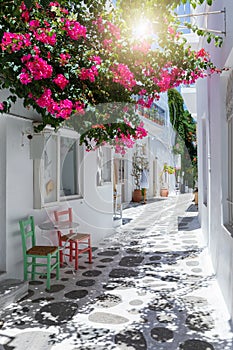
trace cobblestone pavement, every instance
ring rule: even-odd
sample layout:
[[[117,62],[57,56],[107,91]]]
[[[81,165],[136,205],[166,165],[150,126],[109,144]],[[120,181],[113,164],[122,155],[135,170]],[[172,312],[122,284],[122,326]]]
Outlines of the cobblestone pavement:
[[[0,328],[0,350],[114,350],[118,349],[143,350],[233,350],[233,339],[227,311],[213,272],[209,257],[202,238],[202,233],[198,222],[197,211],[190,194],[184,194],[157,201],[150,201],[145,205],[129,208],[123,211],[124,220],[126,224],[117,229],[114,235],[108,236],[94,251],[93,264],[87,264],[85,255],[81,259],[80,268],[76,273],[69,265],[61,269],[61,279],[57,282],[54,275],[51,291],[46,291],[44,279],[31,282],[29,293],[25,298],[3,310],[0,315]]]

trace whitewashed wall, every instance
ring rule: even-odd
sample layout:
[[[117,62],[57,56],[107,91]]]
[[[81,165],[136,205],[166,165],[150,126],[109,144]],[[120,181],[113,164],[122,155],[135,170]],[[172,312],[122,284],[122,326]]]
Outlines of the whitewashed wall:
[[[1,241],[0,248],[0,270],[5,271],[6,269],[6,252],[5,254],[6,248],[6,120],[5,116],[2,115],[0,119],[0,233],[1,231],[0,236]]]
[[[227,136],[226,109],[225,103],[226,101],[226,92],[227,80],[233,66],[233,57],[232,53],[233,45],[233,24],[232,20],[233,6],[232,1],[216,1],[210,10],[222,10],[225,6],[226,10],[226,22],[227,34],[224,40],[224,44],[221,49],[213,47],[214,45],[206,45],[206,48],[211,54],[212,59],[217,66],[222,67],[230,67],[230,70],[220,75],[214,75],[198,82],[197,89],[198,140],[199,154],[199,208],[202,227],[211,255],[214,268],[228,309],[233,318],[233,239],[231,235],[224,226],[226,222],[226,210],[225,213],[227,194]],[[210,15],[208,21],[208,28],[214,28],[220,30],[225,28],[223,15]],[[203,189],[205,188],[204,178],[207,176],[207,204],[206,206]],[[203,120],[206,120],[206,126],[207,144],[206,146],[203,128]],[[204,149],[207,149],[207,164],[203,161]],[[205,166],[207,170],[207,175],[205,173]]]
[[[30,157],[30,142],[24,133],[31,128],[32,122],[18,117],[8,116],[1,116],[0,121],[0,159],[1,163],[0,172],[0,237],[1,241],[0,250],[0,271],[6,271],[8,277],[23,278],[23,264],[21,239],[18,221],[30,215],[34,215],[36,225],[53,216],[53,211],[58,208],[64,208],[70,205],[73,209],[74,219],[80,223],[79,230],[83,232],[91,232],[93,245],[97,244],[103,237],[112,232],[113,222],[113,217],[112,200],[113,192],[111,183],[96,188],[96,176],[97,164],[95,152],[86,153],[84,165],[83,198],[78,200],[71,200],[67,203],[62,201],[59,206],[53,207],[47,207],[43,209],[33,209],[33,161]],[[47,244],[51,241],[56,242],[56,235],[52,233],[48,235],[44,233],[37,227],[36,229],[37,233],[38,243]]]

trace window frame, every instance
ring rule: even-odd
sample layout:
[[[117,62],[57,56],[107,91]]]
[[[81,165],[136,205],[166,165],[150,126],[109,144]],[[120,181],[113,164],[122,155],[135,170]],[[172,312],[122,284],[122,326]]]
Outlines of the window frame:
[[[80,171],[80,165],[83,159],[84,153],[84,147],[79,145],[78,140],[79,142],[80,135],[76,131],[68,129],[60,129],[57,133],[53,130],[45,129],[41,136],[42,143],[45,147],[47,142],[51,137],[55,138],[56,146],[55,156],[51,159],[56,161],[55,167],[56,171],[56,179],[54,180],[55,192],[55,200],[47,201],[46,203],[44,193],[46,184],[45,183],[45,173],[44,156],[45,148],[41,153],[41,157],[33,159],[33,174],[34,194],[33,199],[34,203],[34,209],[40,209],[48,207],[54,206],[67,200],[73,200],[82,198],[81,191],[82,180],[83,178],[82,174]],[[61,156],[60,151],[61,139],[62,137],[76,140],[76,145],[77,157],[75,173],[76,173],[77,189],[77,194],[61,196],[61,171],[60,167],[61,163]]]
[[[106,145],[107,146],[101,146],[96,150],[97,154],[97,164],[96,183],[97,187],[106,185],[112,183],[113,176],[112,172],[113,170],[113,166],[112,161],[113,163],[112,151],[111,147]],[[106,166],[107,162],[110,166],[110,170],[108,172],[109,177],[107,179],[106,176],[107,172],[106,170]]]

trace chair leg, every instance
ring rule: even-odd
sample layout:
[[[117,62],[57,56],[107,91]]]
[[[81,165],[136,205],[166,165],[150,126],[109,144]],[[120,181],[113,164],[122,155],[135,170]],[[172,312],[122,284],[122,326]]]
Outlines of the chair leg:
[[[50,279],[51,275],[50,277],[51,271],[51,256],[52,255],[48,254],[47,259],[47,278],[46,287],[49,291],[50,289]]]
[[[70,241],[69,244],[69,251],[70,249],[69,256],[69,261],[72,262],[73,258],[73,242]]]
[[[27,256],[24,260],[24,280],[27,281],[28,271],[27,272],[28,267]]]
[[[31,276],[32,280],[35,280],[35,267],[36,259],[34,256],[32,259],[32,265]]]
[[[59,261],[60,259],[60,267],[62,267],[63,263],[63,248],[61,245],[59,248],[59,253],[60,257]]]
[[[63,246],[61,238],[61,234],[59,234],[58,237],[59,250],[60,260],[60,267],[62,267],[63,263]]]
[[[89,237],[88,241],[88,245],[89,249],[88,253],[89,255],[89,263],[93,262],[92,261],[92,254],[91,241]]]
[[[78,252],[79,254],[78,250],[79,246],[78,248],[78,242],[73,243],[75,244],[75,270],[78,270]]]
[[[60,258],[60,254],[59,249],[56,254],[56,264],[57,262],[56,269],[56,279],[59,280],[60,276],[60,261],[59,256]]]

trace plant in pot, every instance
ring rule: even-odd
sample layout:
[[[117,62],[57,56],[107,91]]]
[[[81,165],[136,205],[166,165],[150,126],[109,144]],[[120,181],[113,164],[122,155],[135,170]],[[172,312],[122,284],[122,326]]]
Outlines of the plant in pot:
[[[149,164],[147,160],[144,156],[140,156],[137,152],[135,152],[132,159],[132,171],[131,175],[133,176],[134,180],[134,184],[135,188],[133,192],[132,198],[133,202],[140,202],[142,198],[142,191],[140,188],[140,181],[143,168],[144,169],[148,169],[148,166]]]
[[[160,196],[163,197],[167,197],[169,193],[168,176],[170,174],[174,174],[175,172],[175,168],[172,166],[167,165],[167,163],[165,163],[163,167],[163,169],[160,178],[161,185],[160,192]]]

